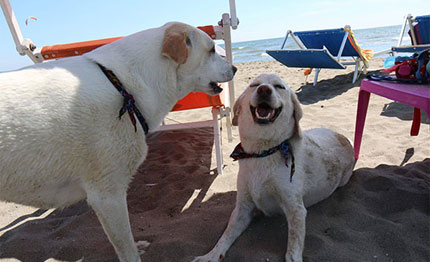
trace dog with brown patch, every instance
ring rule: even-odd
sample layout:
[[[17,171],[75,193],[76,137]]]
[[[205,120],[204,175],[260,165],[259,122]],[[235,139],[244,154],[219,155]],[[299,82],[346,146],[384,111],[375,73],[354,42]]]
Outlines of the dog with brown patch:
[[[145,139],[148,132],[155,131],[176,102],[191,92],[204,92],[214,96],[222,91],[219,83],[232,80],[237,69],[215,52],[215,42],[204,32],[187,24],[172,22],[163,26],[138,32],[96,49],[84,55],[33,65],[17,71],[0,73],[0,163],[0,200],[42,208],[62,208],[85,199],[94,210],[120,261],[125,262],[137,262],[141,261],[130,227],[126,199],[128,186],[138,167],[146,157],[148,149]]]
[[[238,125],[241,142],[235,149],[231,156],[239,162],[239,172],[237,180],[237,195],[236,204],[229,221],[227,228],[213,249],[206,255],[195,258],[192,262],[217,262],[222,260],[235,240],[250,225],[253,209],[259,209],[267,216],[280,213],[285,215],[288,223],[288,246],[284,261],[291,262],[301,262],[304,247],[306,216],[307,212],[306,208],[329,197],[337,188],[346,184],[350,179],[355,163],[353,148],[347,138],[329,129],[320,128],[302,131],[299,124],[303,114],[302,109],[296,95],[281,78],[272,74],[264,74],[257,77],[238,98],[233,109],[234,113],[233,124]]]

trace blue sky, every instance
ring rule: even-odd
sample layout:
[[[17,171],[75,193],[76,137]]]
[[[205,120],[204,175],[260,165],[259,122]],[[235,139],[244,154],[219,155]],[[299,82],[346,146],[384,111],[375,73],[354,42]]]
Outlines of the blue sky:
[[[161,0],[157,1],[117,0],[42,0],[38,1],[22,0],[10,0],[22,32],[25,38],[29,38],[39,47],[47,45],[80,41],[126,35],[152,27],[158,27],[169,21],[181,21],[195,26],[216,24],[221,18],[222,13],[229,12],[229,5],[228,0]],[[300,30],[331,28],[341,27],[348,23],[354,29],[358,29],[401,24],[406,14],[421,15],[430,13],[430,0],[424,0],[319,0],[300,1],[278,0],[236,0],[237,15],[241,21],[238,29],[232,32],[233,42],[279,37],[283,37],[287,29]],[[20,57],[16,50],[4,17],[0,14],[0,71],[13,70],[32,63],[28,57]],[[24,20],[31,16],[36,17],[37,21],[29,20],[27,27]]]

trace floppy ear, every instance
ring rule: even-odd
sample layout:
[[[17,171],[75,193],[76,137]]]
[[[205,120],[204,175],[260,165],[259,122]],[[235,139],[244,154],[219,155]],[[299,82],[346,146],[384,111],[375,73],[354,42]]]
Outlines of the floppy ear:
[[[302,132],[300,127],[299,122],[303,115],[303,111],[302,110],[301,105],[295,93],[293,91],[291,94],[291,98],[294,109],[293,115],[295,122],[295,133],[300,137],[302,137]]]
[[[234,126],[238,126],[238,119],[241,109],[241,103],[243,96],[243,94],[237,98],[237,99],[233,107],[233,114],[232,125]]]
[[[167,57],[173,60],[179,64],[184,64],[188,57],[187,41],[189,42],[185,28],[175,24],[166,29],[162,46],[162,55]]]

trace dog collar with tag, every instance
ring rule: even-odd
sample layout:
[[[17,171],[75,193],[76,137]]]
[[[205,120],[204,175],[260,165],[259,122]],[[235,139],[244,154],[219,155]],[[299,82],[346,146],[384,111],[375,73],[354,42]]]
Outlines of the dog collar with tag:
[[[122,84],[116,76],[112,71],[107,69],[103,66],[97,63],[97,64],[105,75],[118,91],[124,98],[123,105],[119,112],[119,120],[125,112],[128,112],[131,121],[135,129],[135,133],[137,130],[135,115],[140,123],[145,133],[148,134],[149,128],[147,123],[140,111],[135,104],[135,101],[132,95],[129,94],[124,88]]]
[[[284,159],[285,164],[288,168],[288,160],[291,156],[291,163],[290,182],[292,182],[292,178],[295,171],[295,163],[293,154],[288,143],[288,140],[286,140],[277,146],[273,147],[258,154],[256,153],[246,153],[240,143],[236,146],[234,150],[231,154],[230,157],[234,159],[234,161],[242,159],[253,158],[260,158],[265,157],[271,155],[276,152],[279,151]]]

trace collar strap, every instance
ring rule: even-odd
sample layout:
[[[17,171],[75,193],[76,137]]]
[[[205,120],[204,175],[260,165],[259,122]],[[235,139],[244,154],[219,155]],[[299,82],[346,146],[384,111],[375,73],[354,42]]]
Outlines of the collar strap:
[[[103,66],[97,63],[97,64],[105,75],[118,91],[124,98],[123,105],[119,112],[119,120],[125,112],[128,112],[131,121],[135,129],[135,132],[137,132],[136,120],[135,115],[140,123],[145,133],[148,134],[149,128],[147,123],[140,111],[135,104],[135,101],[132,95],[127,92],[124,88],[122,84],[116,76],[112,71],[107,69]]]
[[[253,158],[260,158],[265,157],[271,155],[276,152],[279,151],[284,159],[285,164],[288,168],[288,160],[291,156],[292,165],[291,163],[290,182],[292,182],[292,178],[295,171],[295,165],[294,156],[288,143],[288,140],[286,140],[277,146],[273,147],[258,154],[259,153],[246,153],[240,143],[236,146],[234,150],[231,154],[230,157],[234,159],[234,161],[242,159]]]

